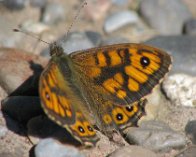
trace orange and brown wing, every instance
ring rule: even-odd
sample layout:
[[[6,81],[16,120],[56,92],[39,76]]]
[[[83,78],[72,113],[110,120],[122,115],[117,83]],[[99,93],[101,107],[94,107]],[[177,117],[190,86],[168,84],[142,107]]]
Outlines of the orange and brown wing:
[[[158,84],[169,70],[171,63],[171,57],[165,52],[159,49],[141,44],[117,44],[119,45],[114,45],[97,48],[90,49],[85,51],[77,52],[70,55],[73,63],[74,69],[83,79],[87,80],[87,82],[83,81],[83,86],[89,86],[94,89],[101,95],[107,99],[112,100],[115,104],[120,105],[126,105],[131,104],[139,100],[151,92],[154,87]]]
[[[92,125],[89,123],[81,110],[80,106],[84,106],[83,102],[79,96],[75,92],[76,90],[70,81],[70,72],[68,69],[66,62],[62,62],[62,58],[57,58],[53,57],[50,62],[48,66],[43,72],[40,78],[39,86],[39,90],[41,102],[43,108],[45,112],[48,116],[50,118],[61,126],[67,129],[73,136],[76,139],[85,145],[94,145],[98,141],[98,137],[97,137]]]

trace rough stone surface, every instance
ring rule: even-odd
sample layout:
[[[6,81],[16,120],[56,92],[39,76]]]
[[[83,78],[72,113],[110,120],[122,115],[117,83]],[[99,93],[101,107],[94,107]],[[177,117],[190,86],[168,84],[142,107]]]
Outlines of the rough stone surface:
[[[169,98],[173,105],[175,105],[180,106],[178,105],[189,107],[196,107],[196,78],[194,77],[189,76],[184,74],[177,74],[169,76],[165,81],[164,80],[163,87],[164,89],[168,98]]]
[[[145,147],[152,150],[157,151],[167,151],[173,148],[182,148],[185,146],[186,142],[185,136],[182,134],[174,131],[170,129],[167,125],[163,124],[161,124],[161,122],[148,121],[142,123],[147,123],[146,125],[142,125],[138,128],[130,128],[125,132],[127,132],[126,136],[129,143],[135,143]]]

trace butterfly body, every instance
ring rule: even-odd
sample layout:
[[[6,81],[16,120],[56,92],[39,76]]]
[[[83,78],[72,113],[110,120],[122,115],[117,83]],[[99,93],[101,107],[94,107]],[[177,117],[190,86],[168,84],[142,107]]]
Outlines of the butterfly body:
[[[144,97],[151,92],[154,87],[158,84],[169,70],[171,59],[167,53],[152,47],[139,44],[119,44],[90,49],[73,53],[69,55],[63,53],[63,49],[59,46],[55,46],[51,48],[52,57],[48,65],[43,72],[41,76],[39,90],[43,109],[49,117],[65,128],[79,141],[84,144],[94,144],[99,140],[92,125],[96,125],[102,132],[110,132],[113,130],[123,131],[127,127],[137,124],[138,119],[144,114]]]

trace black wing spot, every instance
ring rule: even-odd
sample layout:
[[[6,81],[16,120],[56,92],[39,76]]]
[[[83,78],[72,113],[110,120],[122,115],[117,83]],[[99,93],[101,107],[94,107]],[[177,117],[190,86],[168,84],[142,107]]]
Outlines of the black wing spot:
[[[140,58],[140,63],[144,68],[150,65],[150,59],[148,57],[144,56]]]

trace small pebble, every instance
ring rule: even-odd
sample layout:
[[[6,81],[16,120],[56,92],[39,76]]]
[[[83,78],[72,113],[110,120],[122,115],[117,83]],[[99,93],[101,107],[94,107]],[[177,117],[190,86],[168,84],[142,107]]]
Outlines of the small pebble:
[[[35,157],[56,157],[54,156],[63,157],[86,157],[81,153],[80,153],[78,149],[75,149],[77,148],[69,145],[64,145],[60,143],[53,139],[49,138],[47,139],[41,140],[35,148]]]
[[[117,30],[118,29],[129,24],[137,23],[139,19],[138,15],[133,11],[124,10],[124,11],[117,12],[111,15],[106,19],[103,27],[105,32],[108,33],[110,33]]]

